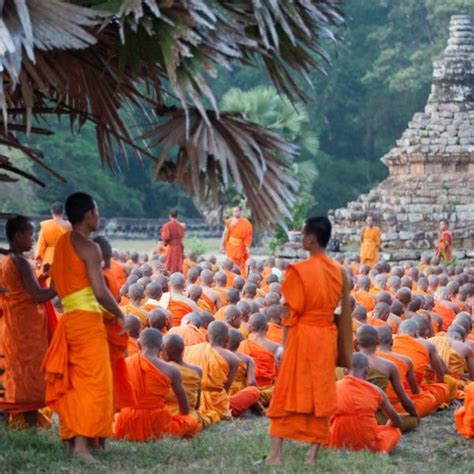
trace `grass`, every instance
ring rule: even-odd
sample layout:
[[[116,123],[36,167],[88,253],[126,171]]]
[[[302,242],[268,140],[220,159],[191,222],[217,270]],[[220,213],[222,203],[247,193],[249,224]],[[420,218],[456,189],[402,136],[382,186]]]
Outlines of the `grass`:
[[[110,442],[105,452],[96,455],[104,463],[104,467],[92,468],[65,455],[53,429],[36,433],[29,431],[18,432],[7,430],[0,434],[0,473],[25,472],[62,472],[73,473],[114,472],[121,473],[136,472],[167,473],[196,472],[205,473],[217,472],[236,473],[279,472],[292,473],[315,472],[302,463],[307,446],[295,443],[288,443],[285,448],[286,464],[284,468],[272,468],[264,465],[261,460],[267,453],[269,444],[267,419],[257,418],[222,423],[207,430],[193,441],[168,439],[147,443]],[[400,444],[391,456],[362,452],[352,453],[329,450],[321,450],[317,471],[327,473],[444,473],[466,473],[471,471],[474,461],[474,443],[455,434],[452,410],[447,410],[423,419],[421,427],[415,432],[404,435]]]

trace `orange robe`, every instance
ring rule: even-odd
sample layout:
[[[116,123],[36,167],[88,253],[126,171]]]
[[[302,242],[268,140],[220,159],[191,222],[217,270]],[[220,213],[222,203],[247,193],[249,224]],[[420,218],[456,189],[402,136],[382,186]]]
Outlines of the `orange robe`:
[[[142,309],[143,308],[137,306],[131,302],[128,302],[127,304],[120,307],[125,316],[133,315],[139,318],[141,323],[141,329],[145,329],[144,328],[149,326],[148,315],[148,313]]]
[[[180,326],[182,318],[189,313],[193,312],[193,308],[186,303],[182,301],[176,300],[171,299],[168,306],[168,310],[172,313],[173,325],[175,327]]]
[[[336,395],[336,378],[335,374],[337,351],[337,330],[333,316],[342,294],[342,276],[340,267],[326,255],[316,255],[290,266],[282,287],[283,294],[290,309],[290,316],[282,322],[289,329],[285,348],[271,403],[266,415],[271,418],[270,435],[277,437],[291,439],[312,443],[327,443],[329,436],[329,418],[337,410]]]
[[[70,226],[64,227],[57,223],[56,223],[54,219],[51,219],[40,222],[40,230],[38,238],[38,242],[36,252],[36,258],[41,260],[42,265],[53,263],[55,247],[60,237],[70,230]]]
[[[255,376],[257,387],[265,387],[274,384],[277,371],[275,358],[274,354],[263,346],[250,339],[246,339],[240,343],[238,350],[240,352],[248,355],[255,361]]]
[[[409,370],[409,366],[406,362],[392,354],[380,351],[375,354],[392,362],[397,366],[401,381],[407,394],[411,399],[415,405],[417,413],[421,417],[426,416],[436,410],[437,404],[435,397],[430,393],[420,388],[420,394],[413,394],[410,389],[407,380],[407,374]],[[387,387],[386,392],[390,401],[398,413],[405,413],[405,410],[395,392],[391,383]]]
[[[361,236],[360,261],[360,265],[366,264],[370,267],[372,267],[378,262],[379,258],[379,252],[381,245],[381,232],[379,227],[375,226],[371,228],[365,226],[362,231]]]
[[[364,290],[354,291],[354,296],[357,302],[361,305],[369,312],[373,310],[375,308],[376,302],[375,298],[368,292]]]
[[[413,361],[415,376],[419,385],[423,390],[432,394],[436,400],[437,407],[448,400],[449,394],[449,389],[447,384],[443,383],[424,383],[428,365],[430,364],[430,357],[428,351],[424,345],[415,338],[402,334],[394,338],[394,342],[392,347],[392,351],[409,357]]]
[[[464,407],[459,408],[455,411],[454,415],[456,426],[458,433],[468,438],[474,438],[474,382],[472,382],[466,386],[464,390]]]
[[[453,238],[451,232],[448,230],[446,230],[441,233],[440,238],[436,246],[436,255],[444,262],[450,263],[453,259]]]
[[[138,344],[137,339],[133,338],[134,337],[129,336],[127,347],[127,356],[130,357],[140,352],[140,350]]]
[[[0,401],[0,409],[8,413],[18,413],[36,410],[45,406],[45,385],[44,378],[41,368],[41,363],[46,353],[48,345],[48,324],[44,305],[37,304],[26,290],[23,283],[21,275],[11,256],[5,256],[0,263],[0,286],[8,291],[2,294],[3,312],[1,333],[0,337],[5,368],[4,381],[5,394],[4,399]]]
[[[135,405],[121,409],[114,426],[114,437],[133,441],[146,441],[152,439],[158,439],[164,436],[183,437],[193,437],[201,430],[198,420],[190,415],[173,414],[165,407],[165,400],[171,387],[171,380],[143,355],[138,354],[127,359],[127,364],[136,400]]]
[[[214,316],[215,320],[222,321],[224,321],[225,317],[225,312],[229,305],[223,305],[225,306],[221,306],[221,308],[214,313]]]
[[[234,273],[230,271],[224,271],[224,274],[225,272],[227,278],[226,283],[226,288],[228,289],[233,287],[234,281],[237,275]]]
[[[282,344],[283,340],[283,326],[269,321],[268,325],[268,329],[266,334],[266,338],[280,345]]]
[[[216,305],[208,295],[203,291],[201,296],[202,300],[204,300],[208,306],[209,307],[209,311],[212,315],[213,314],[217,311],[217,307]]]
[[[82,436],[90,438],[111,436],[112,432],[113,410],[113,392],[112,375],[107,335],[100,307],[93,295],[88,278],[85,264],[77,255],[71,242],[71,233],[66,233],[58,242],[51,271],[51,276],[64,308],[64,313],[60,320],[43,363],[47,385],[46,402],[54,411],[58,412],[60,421],[60,435],[62,439],[70,439],[77,436]],[[80,290],[88,292],[89,296],[84,302],[73,301]]]
[[[246,268],[246,263],[249,257],[248,249],[252,243],[253,235],[253,226],[246,218],[240,218],[233,226],[232,223],[233,219],[231,218],[225,221],[226,237],[224,244],[227,257],[235,264],[240,267],[242,276],[246,277],[247,273]]]
[[[455,311],[441,302],[436,300],[432,311],[441,316],[443,321],[442,324],[442,331],[446,332],[456,316]]]
[[[203,311],[206,312],[213,314],[210,306],[204,298],[200,298],[197,302],[198,307]]]
[[[126,271],[125,269],[120,263],[113,259],[111,259],[110,263],[111,267],[110,269],[114,276],[120,288],[125,284],[128,276]]]
[[[379,319],[375,317],[369,317],[367,320],[367,324],[371,325],[375,327],[389,327],[393,334],[393,330],[392,327],[389,323]]]
[[[448,374],[454,376],[455,378],[459,378],[467,371],[466,364],[466,359],[457,353],[450,345],[449,340],[446,336],[436,336],[429,339],[429,341],[435,345],[439,355],[445,364],[448,370]],[[461,387],[465,384],[460,381]]]
[[[191,364],[199,366],[202,370],[201,401],[199,411],[215,423],[222,420],[231,418],[230,403],[229,396],[224,388],[229,372],[229,366],[227,362],[212,345],[206,342],[201,344],[185,347],[184,360]]]
[[[161,236],[163,241],[168,248],[166,256],[165,265],[170,273],[181,272],[183,271],[184,250],[183,240],[185,232],[184,226],[176,220],[171,220],[164,224],[161,230]]]
[[[232,384],[229,390],[230,400],[230,407],[232,416],[237,417],[250,407],[258,402],[260,397],[260,392],[258,388],[253,386],[247,386],[247,362],[240,360],[239,366],[232,382]]]
[[[228,301],[227,292],[227,288],[217,287],[212,288],[219,294],[221,305],[221,307],[225,305],[227,305]]]
[[[189,346],[202,343],[206,341],[205,337],[199,329],[195,325],[187,324],[189,325],[172,327],[167,334],[176,334],[182,337],[184,342],[185,346]]]
[[[345,449],[353,451],[368,450],[375,452],[390,453],[396,446],[402,437],[399,429],[389,425],[378,425],[375,414],[383,402],[383,396],[375,386],[364,380],[349,375],[336,383],[337,397],[337,410],[331,422],[329,447],[334,448]]]

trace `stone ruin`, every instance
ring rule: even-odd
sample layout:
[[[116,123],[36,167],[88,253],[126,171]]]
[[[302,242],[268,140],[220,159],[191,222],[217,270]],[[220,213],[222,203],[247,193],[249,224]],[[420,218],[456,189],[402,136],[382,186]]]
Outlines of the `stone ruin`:
[[[343,208],[330,212],[330,217],[334,225],[334,236],[345,246],[359,242],[360,232],[367,214],[371,213],[382,231],[383,246],[384,252],[395,253],[401,249],[411,249],[414,258],[418,258],[421,250],[433,249],[439,235],[439,220],[448,218],[453,235],[458,258],[474,257],[474,35],[473,26],[469,17],[458,15],[451,18],[448,44],[441,59],[435,61],[433,65],[433,84],[424,112],[416,112],[395,146],[381,160],[389,169],[389,177],[371,190]]]

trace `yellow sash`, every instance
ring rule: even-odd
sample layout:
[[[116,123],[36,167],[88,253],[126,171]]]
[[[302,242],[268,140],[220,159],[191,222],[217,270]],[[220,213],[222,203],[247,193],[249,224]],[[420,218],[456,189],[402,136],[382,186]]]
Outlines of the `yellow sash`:
[[[238,246],[242,244],[243,244],[243,239],[240,239],[230,236],[228,240],[228,241],[231,245]]]
[[[102,313],[101,307],[96,299],[92,289],[93,288],[89,286],[68,295],[64,298],[61,301],[64,311],[64,313],[70,312],[76,310],[80,310],[98,313]]]

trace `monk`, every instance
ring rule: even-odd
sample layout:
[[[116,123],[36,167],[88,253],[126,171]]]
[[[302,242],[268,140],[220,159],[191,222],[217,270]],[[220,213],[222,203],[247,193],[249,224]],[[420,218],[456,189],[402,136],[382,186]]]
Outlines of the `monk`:
[[[265,309],[265,314],[268,319],[266,338],[275,343],[282,346],[283,340],[283,332],[282,317],[283,309],[279,304],[274,304]]]
[[[181,336],[184,342],[185,346],[189,346],[202,343],[206,341],[205,337],[200,330],[201,324],[201,318],[199,314],[192,312],[183,317],[180,326],[175,326],[169,330],[169,335],[173,334]]]
[[[234,264],[232,260],[228,259],[224,259],[221,265],[222,270],[225,274],[227,279],[226,282],[226,287],[228,288],[232,288],[233,286],[234,281],[237,276],[232,270],[233,270]]]
[[[158,358],[162,345],[162,335],[159,330],[148,328],[141,332],[139,339],[141,353],[127,359],[127,364],[137,404],[121,409],[114,427],[114,437],[133,441],[146,441],[152,439],[158,439],[164,436],[170,436],[184,438],[194,437],[200,430],[199,420],[189,414],[189,406],[182,380],[181,371],[175,366]],[[165,407],[165,400],[171,388],[178,402],[179,414],[173,414]]]
[[[464,406],[456,410],[454,414],[457,432],[467,438],[474,438],[474,382],[472,382],[464,388]]]
[[[129,357],[139,352],[138,339],[141,329],[141,322],[138,317],[133,315],[125,316],[125,328],[129,335],[127,347],[127,356]]]
[[[200,309],[196,304],[196,303],[186,296],[185,297],[186,279],[182,273],[176,272],[171,275],[170,280],[170,290],[167,308],[172,314],[172,326],[179,326],[183,317],[187,314],[193,312],[199,313]]]
[[[185,277],[187,278],[188,276],[189,271],[197,266],[197,256],[193,253],[195,252],[190,252],[183,262],[182,271]]]
[[[150,311],[148,319],[149,323],[149,327],[159,330],[163,335],[167,334],[167,315],[165,311],[160,308]]]
[[[373,310],[375,306],[376,302],[375,298],[370,292],[370,286],[371,282],[369,277],[363,275],[359,277],[357,284],[357,291],[354,292],[354,296],[357,302],[361,305],[365,307],[368,312]]]
[[[208,305],[212,314],[213,314],[220,308],[221,304],[221,299],[219,294],[213,289],[214,279],[214,275],[212,271],[204,269],[201,273],[200,277],[202,288],[202,298]]]
[[[119,257],[119,251],[113,248],[112,253],[112,257],[110,265],[111,270],[115,277],[120,287],[124,285],[128,275],[125,265],[121,261]]]
[[[311,443],[305,462],[314,466],[320,445],[329,442],[329,418],[337,411],[335,374],[336,358],[341,366],[351,367],[352,331],[349,298],[349,284],[345,271],[324,254],[331,235],[331,222],[325,217],[317,217],[306,220],[302,234],[302,247],[311,253],[309,259],[290,265],[282,288],[284,297],[290,310],[290,315],[283,320],[284,329],[283,338],[284,352],[270,407],[267,413],[271,421],[270,432],[272,439],[268,464],[283,464],[282,452],[283,438],[292,439]],[[333,313],[342,297],[342,311],[336,326]],[[337,326],[340,330],[339,337]],[[319,350],[313,350],[317,346]]]
[[[0,405],[1,410],[17,419],[22,417],[26,426],[36,426],[40,420],[38,410],[45,406],[45,385],[41,364],[48,348],[48,322],[44,303],[56,296],[55,290],[41,287],[29,262],[23,254],[30,251],[33,246],[34,224],[23,215],[8,219],[6,225],[6,234],[9,244],[8,254],[0,261],[0,286],[3,290],[2,295],[3,313],[0,340],[4,357],[5,372],[4,385],[5,393]]]
[[[253,226],[247,219],[242,216],[242,208],[239,206],[233,208],[232,217],[225,221],[225,229],[223,233],[221,245],[227,256],[230,260],[240,268],[242,277],[247,277],[246,263],[249,256],[249,248],[251,245],[253,237]]]
[[[145,302],[140,306],[145,312],[149,312],[155,309],[160,308],[160,301],[163,294],[163,290],[161,285],[157,281],[153,281],[147,285],[146,284],[145,291]]]
[[[65,233],[71,230],[71,224],[64,219],[64,208],[63,204],[59,202],[55,202],[52,206],[51,211],[52,218],[41,222],[40,225],[40,230],[38,238],[38,242],[35,256],[38,266],[50,265],[53,261],[55,247],[60,237]]]
[[[347,449],[352,451],[363,450],[369,450],[374,452],[389,453],[393,450],[401,439],[400,424],[400,418],[383,390],[367,381],[369,370],[369,362],[367,357],[360,353],[353,353],[352,366],[350,374],[336,383],[337,399],[337,410],[331,421],[329,445],[332,448]],[[375,415],[380,409],[390,421],[385,425],[378,425]]]
[[[224,315],[224,322],[228,325],[229,330],[233,328],[236,329],[240,329],[242,318],[241,312],[236,305],[228,305],[225,310]]]
[[[171,274],[177,272],[182,272],[184,256],[184,249],[183,240],[185,233],[185,225],[178,221],[178,210],[171,210],[169,214],[169,220],[161,229],[161,236],[164,243],[168,248],[165,263],[166,267]]]
[[[219,310],[214,314],[215,319],[218,320],[224,320],[225,318],[225,312],[228,306],[232,305],[236,305],[239,301],[240,297],[239,291],[233,288],[231,288],[227,290],[227,301],[225,305],[221,306]]]
[[[227,284],[227,278],[224,272],[219,271],[214,274],[215,284],[214,291],[218,293],[220,298],[220,306],[224,306],[224,305],[228,304],[228,296],[227,298],[228,289],[226,288]]]
[[[388,323],[388,319],[390,315],[390,306],[386,303],[380,302],[382,303],[377,303],[372,312],[372,316],[367,318],[367,324],[377,327],[388,327],[392,330],[395,334],[399,325],[393,327]]]
[[[140,320],[142,329],[148,326],[148,313],[144,311],[141,304],[144,298],[144,290],[143,286],[138,283],[133,283],[135,284],[130,285],[128,290],[129,302],[125,305],[120,307],[125,315],[133,315],[137,316]]]
[[[360,240],[361,245],[360,252],[360,262],[367,265],[371,268],[379,261],[379,253],[381,246],[381,233],[380,228],[374,225],[374,221],[372,216],[368,215],[366,219],[366,224],[362,230]]]
[[[105,438],[112,435],[113,401],[112,377],[107,336],[102,317],[102,307],[123,325],[124,316],[106,285],[101,268],[102,258],[100,249],[90,238],[90,234],[99,228],[99,210],[92,197],[84,193],[74,193],[66,199],[65,210],[73,230],[63,235],[58,241],[51,270],[51,277],[61,301],[64,310],[43,363],[47,385],[46,402],[59,416],[61,437],[74,455],[88,462],[96,462],[89,450],[88,440],[94,438]]]
[[[453,238],[451,233],[449,229],[449,222],[444,219],[440,221],[440,238],[436,246],[435,255],[440,258],[442,262],[446,263],[450,263],[453,259]]]

